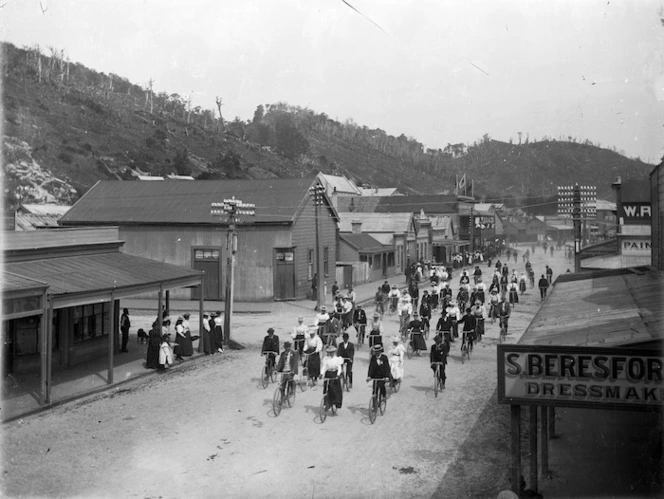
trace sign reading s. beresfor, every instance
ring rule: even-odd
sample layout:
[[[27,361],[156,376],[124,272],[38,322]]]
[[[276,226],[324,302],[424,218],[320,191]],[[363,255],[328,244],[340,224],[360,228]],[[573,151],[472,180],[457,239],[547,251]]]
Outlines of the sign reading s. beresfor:
[[[498,345],[498,399],[500,403],[567,406],[572,407],[595,407],[635,409],[661,409],[664,403],[664,386],[662,382],[664,359],[660,352],[650,350],[622,348],[567,347],[531,345]]]

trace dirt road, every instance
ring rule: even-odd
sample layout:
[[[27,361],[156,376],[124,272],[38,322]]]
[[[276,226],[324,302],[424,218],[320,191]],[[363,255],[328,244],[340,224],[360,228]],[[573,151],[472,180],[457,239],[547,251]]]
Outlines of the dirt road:
[[[8,496],[89,497],[428,497],[493,496],[509,486],[507,465],[509,457],[507,408],[495,404],[497,325],[488,325],[486,338],[476,346],[470,362],[460,363],[459,342],[454,344],[447,370],[447,389],[435,398],[430,388],[432,378],[427,355],[406,360],[404,383],[400,392],[389,397],[386,414],[371,425],[366,414],[371,388],[363,381],[369,364],[366,346],[356,354],[354,388],[344,395],[343,409],[322,424],[317,415],[323,389],[316,387],[297,393],[295,405],[274,418],[271,405],[275,384],[263,389],[258,382],[262,359],[259,354],[260,338],[268,324],[284,332],[294,324],[298,309],[285,309],[282,315],[244,317],[238,330],[248,342],[248,349],[203,358],[175,371],[123,386],[121,391],[89,398],[32,418],[4,425],[5,465],[1,482]],[[515,310],[511,324],[512,342],[523,332],[539,305],[539,294],[531,290]],[[394,333],[398,325],[396,317],[387,317],[387,336]]]

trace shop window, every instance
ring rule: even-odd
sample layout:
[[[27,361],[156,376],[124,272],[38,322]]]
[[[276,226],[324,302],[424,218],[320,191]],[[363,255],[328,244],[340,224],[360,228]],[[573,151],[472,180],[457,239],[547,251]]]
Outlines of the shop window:
[[[72,307],[73,320],[74,343],[78,343],[101,336],[108,335],[110,331],[110,304],[106,303],[94,304]]]
[[[29,355],[39,353],[38,343],[40,316],[33,316],[31,317],[17,319],[14,321],[15,341],[15,349],[16,355]]]

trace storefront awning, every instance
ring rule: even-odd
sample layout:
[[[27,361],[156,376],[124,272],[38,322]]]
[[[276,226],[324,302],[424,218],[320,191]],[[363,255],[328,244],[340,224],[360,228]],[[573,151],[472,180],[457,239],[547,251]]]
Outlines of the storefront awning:
[[[648,267],[562,275],[557,279],[548,297],[521,338],[518,344],[529,345],[585,346],[609,347],[626,346],[645,346],[661,342],[664,338],[664,312],[662,308],[664,283],[664,272]]]
[[[51,297],[54,309],[96,302],[109,301],[112,297],[116,299],[159,290],[180,287],[196,286],[200,284],[202,272],[119,252],[110,252],[101,254],[83,255],[6,263],[5,271],[25,279],[36,280],[48,285],[48,295]]]

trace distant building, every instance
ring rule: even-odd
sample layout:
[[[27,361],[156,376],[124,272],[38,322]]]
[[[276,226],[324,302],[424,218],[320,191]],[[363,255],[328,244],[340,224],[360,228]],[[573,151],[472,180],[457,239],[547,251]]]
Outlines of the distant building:
[[[617,220],[616,215],[617,207],[615,202],[598,199],[596,201],[596,218],[595,222],[591,224],[591,235],[597,240],[603,240],[613,238],[616,236],[616,232]]]
[[[42,228],[54,227],[58,227],[58,220],[67,213],[71,206],[66,205],[48,204],[22,204],[17,209],[15,213],[14,225],[14,230],[21,231],[34,230]]]
[[[309,297],[316,272],[316,251],[315,208],[309,192],[315,178],[282,179],[167,181],[162,182],[100,181],[84,195],[60,221],[63,226],[118,226],[127,253],[204,271],[205,277],[203,290],[206,300],[219,300],[225,296],[228,219],[210,215],[211,203],[233,197],[256,205],[255,216],[241,216],[237,228],[237,247],[235,277],[235,299],[245,301],[276,300],[290,300]],[[325,196],[320,212],[321,256],[326,277],[334,277],[336,270],[337,227],[338,215]],[[196,299],[198,290],[174,290],[173,298]]]

